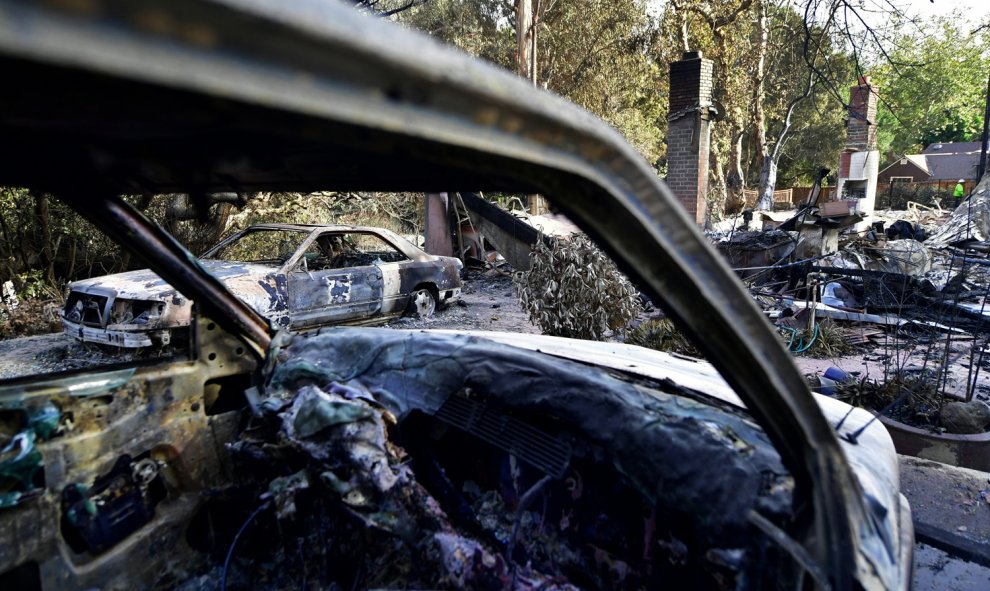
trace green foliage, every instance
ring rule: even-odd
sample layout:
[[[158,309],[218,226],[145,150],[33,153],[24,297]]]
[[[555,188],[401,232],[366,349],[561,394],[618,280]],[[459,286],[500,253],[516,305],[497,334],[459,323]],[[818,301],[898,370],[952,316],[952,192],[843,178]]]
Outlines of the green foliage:
[[[878,141],[881,152],[889,159],[905,154],[918,153],[929,143],[959,141],[978,141],[981,130],[988,71],[990,67],[990,35],[986,29],[974,35],[970,33],[964,19],[953,17],[936,17],[923,24],[921,31],[907,30],[898,37],[889,54],[894,63],[884,63],[874,70],[874,80],[880,83],[881,103],[878,115]]]
[[[507,69],[515,70],[515,33],[514,26],[515,16],[512,3],[489,0],[476,0],[468,2],[461,0],[430,0],[395,16],[395,20],[406,26],[423,31],[441,41]]]
[[[422,193],[376,193],[332,192],[303,193],[255,193],[245,206],[230,216],[225,234],[230,234],[257,223],[301,223],[366,225],[386,228],[401,234],[414,233],[422,226]]]
[[[65,270],[73,272],[98,267],[100,262],[116,257],[116,247],[110,252],[103,249],[111,242],[100,240],[90,225],[58,200],[31,193],[25,189],[0,187],[0,279],[12,279],[21,297],[57,297],[62,286],[55,280],[66,275]],[[53,257],[51,263],[53,274],[49,276],[47,253]],[[48,207],[39,211],[38,205],[42,198]],[[63,254],[62,260],[57,259],[58,252]]]
[[[649,319],[630,331],[627,335],[624,342],[656,350],[677,353],[693,357],[701,358],[702,356],[699,350],[693,345],[689,339],[674,326],[673,322],[666,318],[660,319]]]
[[[549,246],[542,241],[538,241],[530,255],[532,266],[530,271],[518,273],[514,279],[520,304],[544,334],[592,340],[603,340],[606,331],[623,327],[642,310],[637,291],[611,260],[584,235],[575,235],[566,240],[552,238]]]
[[[546,32],[540,57],[540,80],[547,87],[594,113],[615,127],[652,163],[659,158],[661,151],[661,130],[666,127],[667,96],[657,92],[657,80],[664,75],[668,67],[649,58],[659,40],[658,30],[646,14],[646,3],[639,0],[576,0],[551,4],[542,20]]]
[[[792,116],[793,126],[785,140],[778,159],[777,186],[783,188],[795,186],[810,186],[822,165],[833,169],[846,140],[846,111],[829,89],[818,81],[807,99],[797,104]],[[789,102],[804,92],[807,85],[808,69],[804,56],[803,17],[791,7],[784,6],[771,13],[771,29],[777,32],[770,37],[776,42],[769,58],[765,105],[768,122],[768,136],[771,141],[776,142],[783,124],[783,119]],[[832,36],[824,35],[819,60],[837,78],[852,83],[856,78],[854,61],[840,41]],[[751,160],[749,177],[756,181],[759,173],[757,161]],[[817,28],[813,34],[821,34]]]
[[[655,24],[646,12],[648,3],[643,0],[573,0],[566,2],[544,2],[538,30],[537,55],[538,84],[563,96],[594,113],[616,128],[652,163],[663,154],[662,134],[666,126],[667,93],[658,90],[658,81],[665,76],[666,63],[657,63],[652,56],[660,42]],[[425,32],[444,42],[511,71],[516,72],[515,14],[512,3],[499,0],[478,0],[471,2],[456,0],[432,0],[396,16],[401,23]]]
[[[33,299],[37,298],[50,300],[53,299],[60,299],[61,295],[55,287],[48,283],[42,271],[38,269],[33,269],[16,275],[13,279],[18,298],[23,299]]]

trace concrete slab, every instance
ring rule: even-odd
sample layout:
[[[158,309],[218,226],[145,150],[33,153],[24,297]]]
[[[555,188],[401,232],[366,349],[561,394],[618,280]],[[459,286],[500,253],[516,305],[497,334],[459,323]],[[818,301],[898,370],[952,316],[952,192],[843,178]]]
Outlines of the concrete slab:
[[[990,500],[990,473],[976,471],[907,456],[899,456],[901,475],[901,491],[908,499],[911,505],[916,529],[915,564],[913,587],[914,591],[965,591],[990,589]]]
[[[916,523],[949,532],[953,535],[985,547],[986,554],[990,558],[990,473],[976,471],[907,456],[899,456],[901,476],[901,491],[909,500]]]
[[[915,569],[913,581],[913,591],[972,591],[990,589],[990,568],[955,558],[940,550],[922,543],[918,543],[915,548]]]

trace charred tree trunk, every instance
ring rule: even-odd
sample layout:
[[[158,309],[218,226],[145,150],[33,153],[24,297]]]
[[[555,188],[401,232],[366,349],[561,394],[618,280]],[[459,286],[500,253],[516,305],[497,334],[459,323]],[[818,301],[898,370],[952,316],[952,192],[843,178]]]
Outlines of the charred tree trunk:
[[[756,51],[757,63],[753,80],[754,145],[759,159],[761,172],[760,179],[759,192],[755,206],[755,210],[770,210],[773,205],[773,193],[776,176],[776,167],[767,145],[766,124],[764,105],[766,54],[769,36],[767,7],[765,2],[759,1],[757,7],[757,32]]]
[[[41,235],[41,246],[39,253],[41,265],[44,270],[44,278],[47,285],[55,286],[54,255],[52,241],[49,196],[45,193],[38,193],[32,192],[35,208],[35,222]]]
[[[742,209],[746,206],[743,191],[745,187],[745,178],[742,165],[742,141],[744,132],[736,122],[732,127],[732,131],[728,167],[729,172],[726,177],[727,197],[728,208]]]

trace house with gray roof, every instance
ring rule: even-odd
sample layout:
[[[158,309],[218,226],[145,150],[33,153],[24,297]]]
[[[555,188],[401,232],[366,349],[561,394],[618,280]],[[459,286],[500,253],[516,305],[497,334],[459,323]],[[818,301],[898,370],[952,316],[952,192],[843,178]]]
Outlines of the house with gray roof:
[[[929,145],[919,154],[912,154],[903,156],[879,172],[878,177],[878,184],[884,185],[892,182],[958,182],[961,178],[965,181],[976,181],[980,155],[980,142],[957,142],[955,143],[938,143]]]

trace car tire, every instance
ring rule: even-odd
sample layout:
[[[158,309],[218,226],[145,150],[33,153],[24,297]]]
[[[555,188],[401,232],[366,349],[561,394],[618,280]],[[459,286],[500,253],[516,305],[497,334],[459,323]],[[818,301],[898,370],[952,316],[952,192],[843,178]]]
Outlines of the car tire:
[[[437,298],[433,291],[425,287],[419,287],[411,293],[407,311],[409,316],[417,318],[425,318],[433,316],[438,307],[437,302]]]

